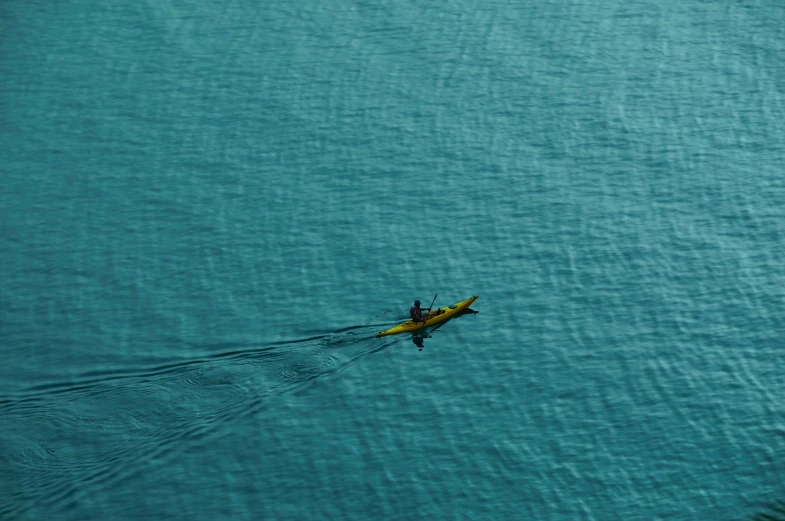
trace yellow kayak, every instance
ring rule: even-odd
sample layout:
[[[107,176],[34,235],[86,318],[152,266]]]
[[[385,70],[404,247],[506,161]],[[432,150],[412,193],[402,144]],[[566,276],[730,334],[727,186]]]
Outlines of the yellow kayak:
[[[417,330],[446,320],[452,317],[461,311],[468,308],[479,296],[474,296],[466,300],[459,302],[454,305],[441,308],[432,311],[425,323],[421,322],[415,322],[410,320],[385,331],[377,333],[375,337],[380,337],[384,336],[416,331]]]

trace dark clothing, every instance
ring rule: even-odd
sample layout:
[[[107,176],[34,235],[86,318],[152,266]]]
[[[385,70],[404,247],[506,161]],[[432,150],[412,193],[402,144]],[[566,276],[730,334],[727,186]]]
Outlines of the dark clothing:
[[[414,306],[410,308],[410,315],[411,319],[415,322],[425,322],[426,318],[425,319],[422,315],[422,310]]]

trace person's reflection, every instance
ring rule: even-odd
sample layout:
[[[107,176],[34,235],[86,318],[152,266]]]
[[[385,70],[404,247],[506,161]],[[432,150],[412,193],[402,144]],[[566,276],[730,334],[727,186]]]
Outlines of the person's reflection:
[[[418,350],[422,352],[424,345],[424,338],[431,338],[431,336],[427,334],[428,333],[421,330],[418,330],[413,334],[412,339],[413,343],[418,346]]]

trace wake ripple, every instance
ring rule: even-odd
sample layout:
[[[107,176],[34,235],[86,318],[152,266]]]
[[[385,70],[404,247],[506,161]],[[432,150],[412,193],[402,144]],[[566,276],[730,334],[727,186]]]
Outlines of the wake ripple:
[[[112,483],[136,472],[144,462],[165,456],[183,447],[186,442],[202,439],[222,425],[263,407],[268,398],[299,389],[319,378],[345,369],[369,354],[385,349],[397,341],[392,338],[372,338],[379,326],[363,326],[297,341],[236,349],[209,358],[159,367],[135,374],[99,376],[74,383],[34,387],[15,396],[0,398],[0,519],[28,518],[62,509],[97,487]]]

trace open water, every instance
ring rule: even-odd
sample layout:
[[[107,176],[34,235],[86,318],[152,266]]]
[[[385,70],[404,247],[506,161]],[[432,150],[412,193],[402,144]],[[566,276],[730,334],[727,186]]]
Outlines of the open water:
[[[739,520],[772,515],[785,494],[785,209],[785,2],[771,0],[355,1],[3,1],[0,11],[0,520],[415,520]],[[429,302],[447,305],[477,294],[476,315],[457,318],[432,333],[421,352],[407,335],[377,339],[372,335],[403,320],[414,298]]]

